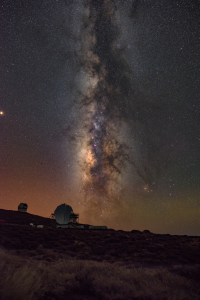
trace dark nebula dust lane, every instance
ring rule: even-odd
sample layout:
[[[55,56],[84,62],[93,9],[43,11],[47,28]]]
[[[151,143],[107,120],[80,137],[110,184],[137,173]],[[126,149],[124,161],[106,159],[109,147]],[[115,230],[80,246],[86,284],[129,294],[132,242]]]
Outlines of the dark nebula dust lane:
[[[84,59],[84,65],[85,70],[89,77],[94,80],[94,84],[90,87],[87,95],[81,99],[81,104],[86,112],[86,116],[88,123],[84,128],[86,139],[86,151],[89,153],[83,159],[83,171],[85,176],[83,186],[85,192],[87,197],[91,197],[92,202],[97,195],[98,200],[105,198],[107,200],[112,196],[114,184],[116,184],[119,176],[122,172],[128,159],[128,146],[120,140],[120,123],[123,122],[128,115],[128,110],[130,110],[129,101],[131,90],[130,80],[124,70],[122,56],[118,50],[113,46],[119,34],[119,29],[116,23],[116,14],[117,8],[115,3],[110,1],[89,1],[86,5],[89,11],[89,15],[85,27],[85,32],[89,37],[87,48],[91,53],[90,57]]]
[[[136,121],[136,113],[138,109],[137,89],[131,79],[132,74],[128,63],[124,57],[124,51],[117,46],[117,42],[120,37],[120,17],[118,13],[119,7],[118,1],[86,1],[85,7],[88,14],[84,24],[83,37],[82,41],[83,45],[83,67],[91,83],[88,88],[87,93],[79,100],[86,119],[83,129],[83,133],[85,141],[85,151],[82,158],[83,184],[83,189],[85,193],[85,197],[90,203],[95,202],[102,204],[102,201],[107,203],[114,197],[119,196],[120,190],[120,180],[126,170],[127,164],[132,165],[138,175],[145,184],[151,184],[150,176],[144,166],[136,161],[136,157],[131,157],[131,136],[123,138],[124,134],[122,128],[123,124],[130,126],[130,122]]]
[[[14,209],[22,202],[27,203],[31,212],[40,215],[49,216],[60,203],[68,203],[80,216],[80,221],[97,225],[106,225],[114,228],[130,230],[134,228],[177,233],[199,233],[200,207],[199,197],[200,165],[199,147],[200,143],[200,56],[199,20],[200,10],[199,2],[195,0],[186,1],[116,0],[77,0],[21,1],[5,0],[1,8],[2,18],[1,74],[2,82],[0,94],[0,204],[3,209]]]

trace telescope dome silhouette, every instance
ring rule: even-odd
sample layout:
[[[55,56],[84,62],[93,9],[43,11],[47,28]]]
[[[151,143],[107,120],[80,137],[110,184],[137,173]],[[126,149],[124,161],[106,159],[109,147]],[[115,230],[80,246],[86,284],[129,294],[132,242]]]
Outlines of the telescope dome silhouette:
[[[70,216],[73,211],[73,210],[71,206],[64,203],[64,204],[59,205],[54,212],[55,218],[57,223],[60,224],[68,224],[70,221]]]

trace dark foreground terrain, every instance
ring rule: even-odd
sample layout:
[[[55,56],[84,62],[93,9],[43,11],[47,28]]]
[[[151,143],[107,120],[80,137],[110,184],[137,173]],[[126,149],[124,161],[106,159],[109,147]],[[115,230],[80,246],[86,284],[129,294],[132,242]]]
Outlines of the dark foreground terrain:
[[[194,236],[181,236],[165,234],[154,234],[146,230],[142,232],[135,230],[127,232],[121,230],[117,231],[112,229],[102,230],[60,229],[55,228],[55,220],[15,211],[8,211],[0,209],[0,220],[6,220],[6,224],[0,226],[0,245],[1,249],[0,256],[1,266],[0,291],[0,299],[20,300],[68,299],[66,295],[70,296],[69,299],[112,299],[116,300],[125,299],[166,299],[200,299],[200,291],[198,283],[200,282],[200,237]],[[28,224],[32,223],[45,226],[43,228],[33,228]],[[11,284],[17,288],[15,292],[9,288]]]

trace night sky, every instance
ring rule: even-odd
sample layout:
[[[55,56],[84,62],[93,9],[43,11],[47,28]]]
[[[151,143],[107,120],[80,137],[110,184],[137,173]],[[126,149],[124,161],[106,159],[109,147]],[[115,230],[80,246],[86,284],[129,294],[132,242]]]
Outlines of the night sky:
[[[141,230],[147,229],[155,233],[200,235],[200,4],[198,0],[162,0],[158,1],[126,0],[63,0],[19,1],[7,0],[2,3],[1,32],[0,148],[0,208],[16,210],[20,202],[28,203],[28,213],[49,217],[60,204],[65,203],[71,205],[75,213],[80,213],[79,222],[95,225],[105,225],[109,228],[128,230],[136,229]]]

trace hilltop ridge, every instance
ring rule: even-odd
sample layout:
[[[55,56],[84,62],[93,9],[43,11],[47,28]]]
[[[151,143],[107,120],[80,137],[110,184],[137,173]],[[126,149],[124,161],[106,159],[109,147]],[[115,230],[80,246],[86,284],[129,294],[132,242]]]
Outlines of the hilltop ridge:
[[[30,256],[34,259],[40,259],[49,261],[53,261],[65,256],[77,259],[112,262],[119,262],[136,265],[154,265],[158,266],[183,264],[185,265],[200,264],[200,258],[199,254],[200,246],[200,237],[182,235],[156,234],[152,233],[148,230],[141,231],[137,230],[127,231],[110,229],[102,230],[95,229],[95,230],[63,228],[54,228],[55,220],[21,212],[0,209],[0,219],[6,220],[6,225],[0,225],[1,233],[0,245],[4,248],[15,252],[16,254],[24,256]],[[37,225],[44,224],[44,229],[29,226],[31,222]]]
[[[7,224],[26,225],[30,225],[28,224],[32,223],[36,225],[43,225],[47,227],[51,227],[55,225],[56,225],[56,221],[53,219],[48,218],[32,214],[31,214],[27,212],[23,212],[10,210],[0,209],[0,220],[5,220]]]

